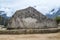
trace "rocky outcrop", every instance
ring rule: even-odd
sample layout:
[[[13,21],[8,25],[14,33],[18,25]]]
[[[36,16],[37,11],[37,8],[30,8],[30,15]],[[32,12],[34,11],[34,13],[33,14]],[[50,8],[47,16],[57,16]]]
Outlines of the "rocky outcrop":
[[[7,28],[17,28],[21,29],[19,28],[28,29],[36,29],[39,28],[37,29],[41,28],[45,29],[46,28],[56,28],[57,26],[56,21],[45,16],[32,7],[28,7],[28,8],[16,11],[15,13],[9,21]]]

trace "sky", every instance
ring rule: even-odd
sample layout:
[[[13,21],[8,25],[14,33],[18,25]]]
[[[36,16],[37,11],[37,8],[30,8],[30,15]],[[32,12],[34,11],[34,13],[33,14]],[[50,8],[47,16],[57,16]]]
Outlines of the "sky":
[[[56,8],[60,7],[60,0],[0,0],[0,10],[2,10],[6,11],[8,16],[14,15],[13,14],[16,10],[20,10],[26,8],[30,6],[33,7],[43,14],[46,14],[54,8]],[[15,11],[11,13],[10,14],[11,11]]]

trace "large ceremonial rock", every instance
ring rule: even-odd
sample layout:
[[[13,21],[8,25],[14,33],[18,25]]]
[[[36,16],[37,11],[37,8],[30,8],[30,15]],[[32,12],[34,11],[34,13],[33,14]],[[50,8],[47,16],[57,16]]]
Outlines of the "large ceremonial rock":
[[[32,7],[28,7],[28,8],[16,11],[15,13],[9,21],[8,24],[7,28],[17,28],[22,29],[20,28],[25,29],[35,29],[40,28],[38,29],[44,28],[42,29],[49,28],[53,28],[57,27],[56,21],[47,17],[39,12],[35,9]]]

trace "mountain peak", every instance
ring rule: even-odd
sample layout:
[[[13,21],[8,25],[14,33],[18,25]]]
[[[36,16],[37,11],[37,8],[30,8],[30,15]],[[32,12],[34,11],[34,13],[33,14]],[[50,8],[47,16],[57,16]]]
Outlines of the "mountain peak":
[[[60,8],[56,8],[52,9],[48,14],[45,15],[50,18],[54,18],[60,15]],[[51,13],[52,13],[52,14],[51,15]]]

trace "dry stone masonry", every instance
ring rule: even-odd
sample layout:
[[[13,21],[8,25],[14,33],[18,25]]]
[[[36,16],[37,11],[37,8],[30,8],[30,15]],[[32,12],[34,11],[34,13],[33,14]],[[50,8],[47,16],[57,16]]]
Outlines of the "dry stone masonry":
[[[13,28],[26,29],[40,29],[43,28],[41,29],[50,28],[56,28],[57,26],[56,21],[47,17],[39,12],[35,9],[32,7],[28,7],[28,8],[16,11],[15,13],[9,21],[7,28]]]

